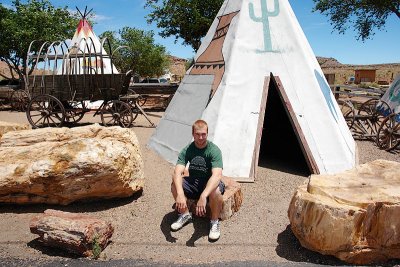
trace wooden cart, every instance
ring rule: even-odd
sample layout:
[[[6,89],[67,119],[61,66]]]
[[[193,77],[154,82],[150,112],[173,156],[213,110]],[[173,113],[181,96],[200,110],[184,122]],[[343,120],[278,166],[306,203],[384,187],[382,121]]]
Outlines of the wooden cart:
[[[348,126],[351,131],[354,138],[361,140],[370,140],[375,142],[379,148],[389,151],[397,148],[400,144],[400,115],[393,112],[387,103],[381,99],[383,92],[375,90],[364,90],[365,94],[360,94],[360,91],[354,92],[341,92],[335,91],[336,94],[343,94],[347,96],[363,97],[365,100],[363,102],[355,101],[350,98],[337,100]]]
[[[113,66],[110,73],[106,74],[104,68],[106,61],[112,66],[113,56],[98,52],[88,46],[88,50],[77,52],[76,48],[66,48],[66,44],[58,42],[42,44],[38,55],[30,53],[31,47],[35,44],[35,40],[30,46],[27,60],[34,62],[33,67],[39,70],[33,73],[42,73],[28,76],[25,83],[25,90],[30,100],[26,112],[28,120],[33,128],[46,127],[60,127],[66,124],[71,124],[79,122],[87,111],[91,111],[86,107],[86,103],[96,101],[102,101],[94,115],[100,115],[104,126],[118,125],[122,127],[130,127],[140,112],[145,113],[138,106],[134,96],[128,97],[128,88],[132,73],[113,73]],[[37,68],[40,63],[45,67]],[[106,39],[102,41],[102,46],[107,40]],[[152,122],[146,117],[153,126]]]

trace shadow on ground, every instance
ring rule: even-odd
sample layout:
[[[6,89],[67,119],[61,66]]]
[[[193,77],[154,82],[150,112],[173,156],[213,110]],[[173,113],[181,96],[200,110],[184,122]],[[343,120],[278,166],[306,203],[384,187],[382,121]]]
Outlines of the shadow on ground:
[[[352,265],[342,261],[333,256],[325,255],[312,251],[302,247],[300,243],[293,233],[289,224],[286,229],[278,235],[277,241],[278,245],[276,249],[277,254],[281,257],[286,259],[292,262],[299,262],[310,263],[320,265],[343,266],[352,266]],[[386,267],[393,266],[400,266],[400,259],[392,260],[385,263],[379,264],[363,265],[366,266],[382,266]]]
[[[46,255],[54,257],[60,257],[72,259],[78,259],[83,257],[69,252],[68,253],[65,249],[61,249],[54,247],[49,247],[45,246],[40,242],[39,238],[37,238],[27,243],[27,246],[32,248]]]
[[[293,262],[304,262],[318,264],[338,266],[347,264],[332,256],[328,256],[317,253],[302,247],[300,243],[293,233],[289,225],[288,225],[284,231],[278,234],[277,241],[278,245],[276,248],[276,253],[281,257]]]
[[[136,193],[132,196],[127,198],[103,199],[99,200],[82,201],[78,201],[65,206],[61,205],[45,204],[28,204],[24,205],[12,204],[4,204],[0,205],[0,213],[11,213],[15,214],[34,213],[43,213],[47,209],[53,209],[68,212],[80,213],[87,212],[94,212],[106,210],[130,204],[135,201],[142,196],[142,191]]]
[[[208,236],[209,226],[209,220],[206,218],[199,217],[193,216],[192,224],[193,224],[194,231],[190,239],[186,241],[186,245],[189,247],[196,247],[195,242],[201,238],[205,236]],[[178,216],[176,211],[172,211],[164,216],[161,222],[160,227],[161,230],[165,237],[166,241],[170,242],[171,243],[175,243],[177,239],[173,237],[172,233],[170,229],[171,224],[176,220]],[[183,226],[186,227],[188,226]]]

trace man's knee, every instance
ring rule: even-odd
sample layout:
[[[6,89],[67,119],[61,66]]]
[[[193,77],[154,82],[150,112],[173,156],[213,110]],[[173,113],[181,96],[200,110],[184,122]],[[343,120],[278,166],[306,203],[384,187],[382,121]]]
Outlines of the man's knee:
[[[217,187],[214,191],[213,190],[209,196],[210,201],[216,200],[219,201],[217,200],[222,200],[222,194],[219,187]]]

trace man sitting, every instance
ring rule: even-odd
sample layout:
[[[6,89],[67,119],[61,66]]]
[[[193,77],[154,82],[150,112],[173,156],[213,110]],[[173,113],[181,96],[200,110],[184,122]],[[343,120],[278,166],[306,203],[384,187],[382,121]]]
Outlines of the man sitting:
[[[209,241],[215,241],[219,239],[220,235],[220,231],[219,216],[222,208],[223,200],[222,196],[225,190],[225,184],[221,181],[223,164],[221,150],[213,143],[207,140],[208,132],[208,126],[206,122],[202,120],[197,120],[192,126],[192,133],[194,141],[186,146],[180,153],[175,168],[173,175],[171,189],[176,205],[176,209],[179,213],[178,220],[171,225],[171,231],[177,231],[192,220],[192,215],[189,211],[187,204],[187,198],[192,199],[198,199],[195,211],[196,216],[206,216],[206,205],[208,200],[211,211],[211,217],[209,237]],[[184,173],[187,163],[189,163],[189,176],[184,177]]]

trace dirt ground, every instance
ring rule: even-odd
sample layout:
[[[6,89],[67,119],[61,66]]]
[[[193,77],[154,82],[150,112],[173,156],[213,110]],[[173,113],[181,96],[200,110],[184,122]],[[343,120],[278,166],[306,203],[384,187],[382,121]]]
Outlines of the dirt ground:
[[[18,206],[0,204],[0,259],[46,261],[61,261],[66,258],[75,258],[59,250],[42,247],[36,240],[37,236],[29,232],[29,221],[35,214],[40,213],[49,208],[92,215],[112,222],[115,229],[111,242],[101,255],[100,260],[138,260],[156,264],[163,263],[169,266],[173,263],[182,264],[224,263],[246,261],[272,262],[277,264],[304,263],[339,265],[344,264],[330,256],[325,256],[302,248],[290,230],[287,214],[288,206],[296,187],[307,180],[307,176],[285,164],[260,164],[257,169],[258,175],[254,183],[242,183],[244,199],[241,210],[228,220],[222,222],[221,239],[214,243],[208,242],[208,220],[196,217],[194,223],[188,225],[178,232],[170,233],[169,226],[177,216],[172,208],[173,200],[170,194],[170,183],[173,166],[145,146],[154,130],[143,116],[139,116],[132,130],[136,133],[140,142],[145,166],[146,183],[142,194],[125,199],[105,200],[88,203],[75,203],[67,206],[37,205]],[[372,142],[358,142],[361,163],[381,158],[400,162],[400,155],[379,150]],[[0,121],[27,123],[25,113],[0,111]],[[93,117],[90,113],[85,115],[82,124],[101,121],[99,117]],[[149,112],[150,119],[157,124],[163,113]]]

